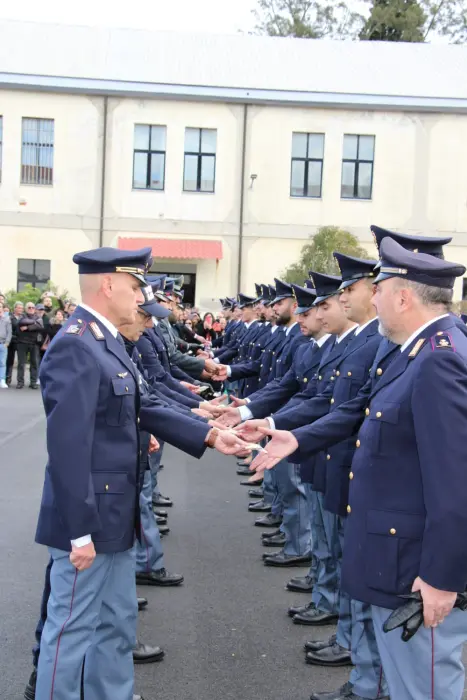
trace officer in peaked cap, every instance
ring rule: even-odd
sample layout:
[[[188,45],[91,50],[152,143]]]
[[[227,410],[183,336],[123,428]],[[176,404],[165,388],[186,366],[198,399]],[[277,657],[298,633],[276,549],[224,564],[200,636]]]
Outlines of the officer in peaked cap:
[[[134,321],[143,297],[141,290],[151,251],[147,248],[137,251],[102,249],[76,254],[83,301],[55,337],[44,357],[40,370],[41,388],[47,421],[48,459],[35,541],[48,547],[53,560],[50,576],[51,589],[47,618],[42,635],[36,689],[37,700],[80,700],[81,674],[85,655],[84,694],[91,700],[134,700],[133,648],[135,641],[137,607],[135,586],[134,537],[139,531],[139,492],[138,427],[198,457],[208,445],[219,447],[226,438],[203,423],[186,417],[186,430],[180,430],[178,415],[155,400],[148,403],[140,396],[137,370],[127,354],[117,327]]]
[[[316,297],[314,305],[317,306],[328,299],[338,294],[343,279],[339,276],[331,275],[310,271],[309,273],[311,278],[310,282],[316,291]]]
[[[372,224],[370,228],[379,252],[382,240],[386,237],[391,238],[404,248],[415,253],[421,253],[428,254],[434,257],[444,258],[443,246],[448,244],[452,241],[452,237],[437,237],[405,234],[388,230]]]
[[[362,259],[347,255],[338,252],[334,252],[334,257],[337,261],[342,275],[342,282],[339,289],[341,291],[351,286],[361,279],[367,279],[372,280],[375,276],[375,267],[377,264],[377,260],[372,260]]]
[[[460,700],[464,687],[464,671],[461,659],[462,648],[467,636],[464,613],[453,608],[457,592],[465,590],[467,583],[467,496],[464,486],[464,467],[467,457],[467,430],[465,426],[465,407],[467,400],[467,340],[448,312],[455,279],[465,273],[465,267],[424,254],[407,250],[388,237],[381,242],[381,265],[375,282],[377,289],[374,299],[383,333],[399,347],[398,355],[371,390],[366,416],[358,434],[357,445],[352,464],[341,587],[353,598],[370,604],[381,658],[391,697],[400,700],[413,700],[438,696],[446,700]],[[390,612],[402,604],[401,595],[419,591],[424,603],[425,628],[421,628],[408,643],[401,641],[400,629],[384,634],[382,627]],[[294,431],[302,457],[306,452],[306,428]]]
[[[275,304],[283,299],[289,298],[293,296],[292,285],[275,278],[274,277],[276,295],[274,299],[272,300],[271,305],[275,305]]]
[[[316,291],[313,287],[302,287],[296,284],[292,284],[293,293],[297,302],[297,307],[294,312],[295,315],[300,315],[306,313],[309,309],[313,307],[317,296]]]

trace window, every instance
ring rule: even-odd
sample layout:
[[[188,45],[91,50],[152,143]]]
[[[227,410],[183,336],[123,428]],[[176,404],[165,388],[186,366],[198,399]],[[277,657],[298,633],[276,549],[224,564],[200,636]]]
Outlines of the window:
[[[296,197],[321,197],[322,185],[322,178],[324,151],[324,134],[304,133],[296,133],[292,133],[292,153],[291,174],[290,195]]]
[[[21,183],[26,184],[53,185],[53,161],[54,139],[54,120],[48,119],[23,118],[22,123],[22,150],[21,173]]]
[[[2,179],[2,160],[3,152],[2,154],[3,140],[3,116],[0,116],[0,183]]]
[[[216,150],[217,134],[217,130],[213,129],[186,128],[185,135],[184,182],[183,187],[184,191],[198,192],[214,192],[215,183]]]
[[[374,156],[375,137],[363,135],[344,135],[342,172],[341,193],[341,198],[366,199],[371,199],[372,191]]]
[[[165,183],[166,138],[166,126],[157,126],[136,124],[134,131],[133,189],[148,189],[163,190]]]
[[[30,284],[34,287],[40,289],[44,289],[47,283],[50,279],[50,260],[18,259],[17,291],[21,291],[25,286],[26,284]]]

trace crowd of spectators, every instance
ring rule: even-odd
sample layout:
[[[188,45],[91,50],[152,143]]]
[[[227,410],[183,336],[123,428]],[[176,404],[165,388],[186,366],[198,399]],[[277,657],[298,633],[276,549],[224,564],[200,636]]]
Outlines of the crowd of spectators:
[[[25,385],[25,377],[27,366],[29,370],[29,387],[36,390],[39,386],[38,377],[39,366],[48,346],[67,318],[74,312],[76,305],[73,301],[60,299],[51,292],[46,290],[36,302],[31,301],[23,302],[18,300],[8,305],[5,296],[0,293],[0,389],[5,389],[11,386],[15,361],[17,362],[16,389],[23,389]],[[226,320],[222,313],[207,312],[202,317],[196,308],[186,305],[179,312],[179,317],[171,319],[176,332],[186,343],[214,347],[220,346],[225,330]]]

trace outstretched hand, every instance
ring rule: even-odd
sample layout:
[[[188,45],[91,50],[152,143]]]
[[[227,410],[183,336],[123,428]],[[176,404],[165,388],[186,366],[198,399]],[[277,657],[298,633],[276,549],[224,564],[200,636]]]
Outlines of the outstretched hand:
[[[231,431],[225,430],[221,430],[217,436],[214,445],[215,448],[220,452],[227,455],[235,455],[243,457],[248,455],[250,451],[245,442]]]
[[[251,442],[259,442],[264,436],[263,430],[270,427],[267,419],[256,419],[254,420],[249,420],[243,423],[236,428],[236,433],[240,435],[244,439]]]
[[[281,461],[298,449],[298,442],[291,432],[281,430],[261,429],[261,440],[265,437],[271,437],[264,450],[259,453],[250,466],[250,470],[260,473],[267,469],[271,469]]]

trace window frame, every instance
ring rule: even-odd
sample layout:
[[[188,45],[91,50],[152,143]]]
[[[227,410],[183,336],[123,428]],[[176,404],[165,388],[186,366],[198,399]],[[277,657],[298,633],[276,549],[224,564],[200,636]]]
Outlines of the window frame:
[[[342,144],[342,156],[341,179],[341,199],[348,200],[371,201],[373,194],[374,171],[376,135],[372,134],[344,134],[344,138]],[[358,187],[359,165],[362,164],[371,165],[370,191],[369,197],[360,197],[358,194]],[[343,183],[343,178],[344,164],[349,163],[354,164],[355,168],[354,171],[353,194],[352,196],[347,196],[342,193]],[[359,157],[360,143],[360,137],[369,137],[373,138],[373,160],[361,159]],[[344,158],[344,145],[346,136],[357,137],[357,148],[356,159]]]
[[[150,191],[161,192],[165,191],[166,160],[167,148],[167,126],[160,124],[143,124],[138,122],[134,124],[133,137],[133,162],[132,185],[132,190],[139,191]],[[163,174],[162,187],[152,187],[149,185],[151,178],[151,171],[152,155],[163,155]],[[137,153],[142,153],[147,155],[146,178],[146,187],[139,187],[135,186],[135,158]],[[143,126],[149,128],[149,137],[148,150],[135,148],[134,141],[136,126]],[[157,127],[165,129],[165,150],[153,149],[151,148],[152,136],[152,127]]]
[[[324,154],[325,150],[325,133],[319,132],[292,132],[292,150],[290,176],[290,197],[300,199],[322,199],[323,189]],[[307,139],[306,144],[306,152],[308,155],[310,136],[322,136],[323,140],[323,154],[322,158],[310,158],[307,154],[305,158],[293,156],[293,138],[295,134],[301,134],[306,135]],[[321,164],[321,168],[319,188],[320,192],[319,195],[313,195],[307,194],[308,190],[309,162],[316,162]],[[303,181],[304,187],[304,194],[293,194],[292,191],[293,166],[294,162],[304,162],[304,177]]]
[[[17,258],[17,292],[23,291],[20,287],[20,283],[24,285],[28,284],[32,285],[34,289],[43,289],[42,287],[38,287],[37,283],[46,285],[51,278],[51,260],[49,259]],[[20,261],[32,261],[33,265],[33,271],[32,275],[34,279],[32,282],[20,282],[19,276],[20,274]],[[47,263],[49,268],[48,276],[48,280],[45,282],[40,282],[37,275],[36,270],[36,265],[38,262]]]
[[[55,119],[46,117],[22,117],[21,143],[20,184],[23,186],[30,186],[53,187],[54,181],[54,167],[55,145]],[[41,122],[50,122],[52,126],[51,132],[52,136],[51,143],[41,143],[39,138],[40,134],[40,126]],[[35,143],[25,141],[25,122],[26,120],[35,122],[35,129],[37,139]],[[23,150],[25,147],[34,148],[35,164],[31,165],[23,164]],[[24,177],[24,168],[33,168],[37,175],[37,181],[26,181]],[[48,152],[50,148],[51,158],[51,163],[50,167],[42,165],[40,162],[41,158],[39,154]],[[39,174],[41,169],[49,169],[51,173],[50,182],[41,182]]]
[[[189,129],[198,130],[199,134],[199,141],[198,152],[186,151],[184,145],[184,157],[183,180],[183,193],[192,193],[215,194],[216,182],[217,156],[217,129],[209,127],[185,127],[185,139],[186,137],[186,130]],[[201,189],[201,179],[203,158],[214,158],[213,179],[213,190]],[[196,189],[186,189],[186,160],[187,156],[196,157],[197,161]],[[203,131],[212,131],[216,132],[216,149],[214,153],[202,152],[202,139]]]

